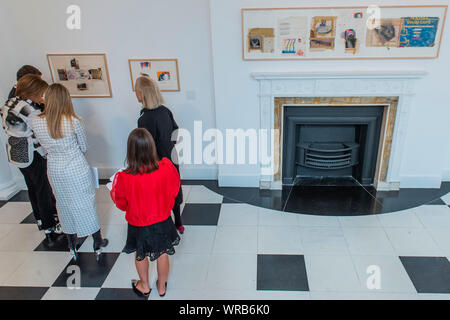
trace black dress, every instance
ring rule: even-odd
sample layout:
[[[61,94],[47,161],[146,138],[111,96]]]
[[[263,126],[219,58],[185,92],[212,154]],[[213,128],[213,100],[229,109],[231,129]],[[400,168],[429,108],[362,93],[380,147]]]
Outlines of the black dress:
[[[172,140],[172,132],[179,128],[174,119],[172,112],[165,106],[162,105],[153,109],[142,108],[141,115],[138,121],[138,128],[146,128],[152,135],[156,145],[158,155],[161,160],[164,156],[165,157],[171,160],[179,173],[178,159],[174,159],[172,156],[172,150],[175,146],[175,144]],[[183,201],[182,187],[180,186],[179,192],[175,200],[175,206],[180,206]]]

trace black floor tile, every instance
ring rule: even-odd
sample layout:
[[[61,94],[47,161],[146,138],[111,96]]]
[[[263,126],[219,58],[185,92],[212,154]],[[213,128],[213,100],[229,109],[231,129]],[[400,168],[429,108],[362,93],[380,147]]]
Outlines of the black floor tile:
[[[5,201],[0,201],[0,208],[4,206],[7,202]]]
[[[182,217],[184,225],[217,225],[220,213],[221,204],[194,204],[186,203],[182,213]]]
[[[50,243],[48,239],[45,239],[38,245],[34,251],[60,252],[68,252],[69,250],[68,243],[66,235],[63,234],[59,235],[54,235],[52,240],[54,240]],[[80,248],[84,242],[87,238],[88,237],[84,237],[82,238],[78,238],[78,243],[77,247]]]
[[[66,272],[68,265],[75,265],[79,266],[81,273],[81,287],[101,287],[109,274],[119,256],[119,253],[102,253],[100,256],[99,261],[96,260],[96,253],[78,253],[78,257],[76,262],[72,259],[60,275],[53,284],[54,287],[67,287],[67,280],[72,274]]]
[[[418,293],[450,293],[450,263],[448,259],[444,257],[399,257],[404,267],[415,287]]]
[[[427,205],[446,205],[446,203],[440,198],[438,199],[437,199],[427,203]]]
[[[285,211],[289,212],[322,215],[363,215],[380,213],[382,208],[379,202],[364,188],[360,186],[347,187],[337,186],[294,186],[286,204]]]
[[[26,190],[22,190],[9,200],[8,202],[29,202],[28,191]]]
[[[0,300],[40,300],[45,294],[49,288],[47,287],[0,287]]]
[[[105,185],[109,183],[110,182],[112,182],[108,179],[99,179],[99,185]]]
[[[33,213],[32,213],[26,217],[21,223],[22,224],[36,224],[37,222],[35,218]]]
[[[257,260],[257,290],[271,290],[294,291],[309,291],[304,255],[258,255]]]
[[[140,297],[131,289],[126,289],[106,288],[102,288],[99,292],[96,298],[96,300],[148,300],[148,297]]]

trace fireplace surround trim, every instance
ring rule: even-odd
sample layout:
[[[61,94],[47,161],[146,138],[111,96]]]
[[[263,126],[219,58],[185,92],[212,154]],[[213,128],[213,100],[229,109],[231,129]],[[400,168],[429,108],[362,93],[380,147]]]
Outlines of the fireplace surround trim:
[[[260,117],[260,129],[270,130],[275,128],[276,119],[275,106],[285,99],[286,105],[298,104],[304,105],[309,102],[315,105],[385,105],[389,105],[390,115],[394,119],[386,125],[396,125],[392,129],[392,134],[385,175],[385,179],[377,181],[376,186],[377,190],[398,190],[400,186],[400,169],[405,138],[410,110],[413,105],[415,93],[414,88],[416,80],[425,77],[428,73],[422,70],[392,71],[371,71],[295,72],[285,72],[281,73],[269,72],[257,72],[250,74],[258,83],[258,94]],[[260,164],[260,189],[282,189],[282,183],[280,178],[281,174],[267,174],[269,166],[273,170],[275,163],[274,158],[279,156],[275,148],[277,143],[275,139],[272,143],[272,162],[268,167]],[[279,159],[277,165],[282,163]],[[327,101],[321,104],[322,100]]]

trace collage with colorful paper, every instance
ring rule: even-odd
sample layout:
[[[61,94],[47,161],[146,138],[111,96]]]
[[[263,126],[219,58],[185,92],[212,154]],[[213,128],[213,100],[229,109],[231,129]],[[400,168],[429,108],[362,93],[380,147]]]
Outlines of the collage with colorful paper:
[[[137,78],[140,76],[148,76],[157,82],[159,87],[162,92],[173,91],[180,91],[178,64],[178,59],[128,59],[133,92],[135,90],[134,86]]]
[[[447,6],[403,6],[401,7],[386,7],[370,8],[366,7],[322,8],[296,8],[246,9],[242,9],[243,37],[243,60],[284,59],[343,59],[374,58],[436,58],[439,54],[442,33],[447,11]]]

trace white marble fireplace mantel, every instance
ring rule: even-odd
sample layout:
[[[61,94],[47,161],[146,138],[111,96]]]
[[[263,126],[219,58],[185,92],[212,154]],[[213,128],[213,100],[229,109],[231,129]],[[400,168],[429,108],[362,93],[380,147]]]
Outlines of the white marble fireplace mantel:
[[[332,71],[282,72],[257,72],[251,73],[251,77],[259,82],[258,94],[260,117],[260,129],[270,130],[274,128],[274,98],[279,97],[385,97],[394,96],[399,97],[392,146],[386,183],[381,183],[376,187],[380,190],[399,190],[400,182],[399,175],[405,137],[408,125],[409,108],[414,102],[415,91],[414,89],[415,81],[424,77],[429,73],[423,70],[391,70],[387,71],[381,70],[361,70],[359,71]],[[274,181],[274,174],[267,174],[268,168],[273,167],[273,160],[270,166],[260,166],[260,188],[281,189],[281,181]],[[272,141],[272,157],[275,155]]]

